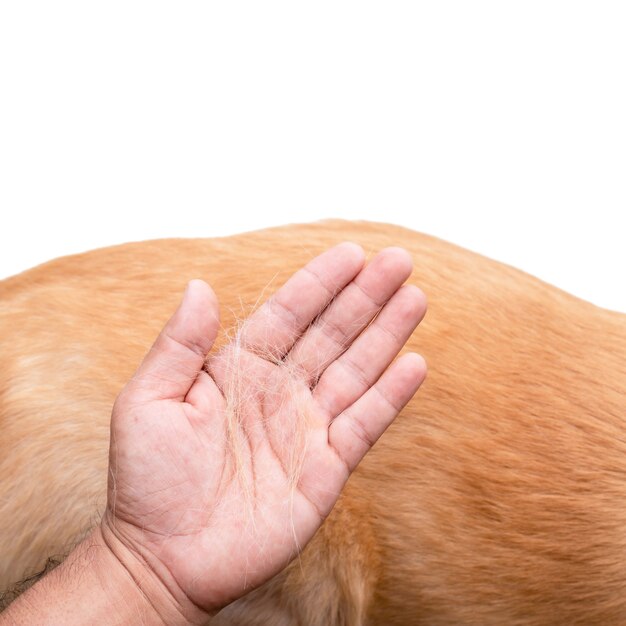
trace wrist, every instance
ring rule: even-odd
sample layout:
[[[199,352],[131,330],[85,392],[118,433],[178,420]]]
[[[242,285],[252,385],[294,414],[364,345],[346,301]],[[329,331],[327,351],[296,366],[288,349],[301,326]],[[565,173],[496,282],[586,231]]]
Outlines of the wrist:
[[[133,587],[146,610],[151,610],[166,626],[197,626],[206,624],[217,611],[210,613],[195,605],[180,588],[176,581],[149,551],[140,547],[136,547],[130,542],[125,540],[119,531],[119,524],[111,522],[106,515],[97,531],[99,539],[106,549],[120,580],[125,579],[125,584]]]
[[[0,616],[0,625],[36,624],[42,626],[63,624],[67,626],[112,623],[123,625],[143,624],[147,626],[193,626],[207,623],[210,616],[193,606],[180,605],[167,589],[139,558],[109,535],[104,523],[92,531],[68,556],[64,562],[14,601]]]

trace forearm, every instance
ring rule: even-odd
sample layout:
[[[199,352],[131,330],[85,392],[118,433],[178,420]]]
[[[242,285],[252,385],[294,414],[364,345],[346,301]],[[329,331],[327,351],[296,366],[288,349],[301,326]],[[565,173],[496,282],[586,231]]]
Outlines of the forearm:
[[[93,624],[137,625],[155,626],[196,624],[203,622],[197,613],[183,615],[180,608],[168,596],[151,574],[142,571],[141,567],[129,567],[121,562],[134,558],[130,555],[116,555],[105,542],[99,526],[80,544],[71,553],[64,562],[18,598],[0,616],[0,626],[26,625],[30,626],[63,624],[67,626]]]

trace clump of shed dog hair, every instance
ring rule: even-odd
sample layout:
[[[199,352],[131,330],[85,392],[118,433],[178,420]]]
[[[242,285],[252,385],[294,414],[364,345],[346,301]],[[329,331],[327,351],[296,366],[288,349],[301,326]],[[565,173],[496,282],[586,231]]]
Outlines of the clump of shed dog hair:
[[[238,482],[249,513],[254,509],[257,487],[254,480],[258,478],[253,458],[258,446],[265,445],[280,465],[290,492],[290,507],[301,477],[307,449],[307,434],[312,422],[312,403],[311,390],[297,366],[267,346],[246,346],[244,340],[247,316],[237,316],[236,326],[226,331],[223,346],[207,358],[205,368],[218,384],[225,401],[223,420],[228,478]]]
[[[280,464],[290,491],[290,506],[301,478],[307,450],[308,433],[319,418],[319,409],[315,407],[311,391],[316,382],[288,357],[291,350],[313,325],[324,326],[324,313],[342,290],[338,288],[326,306],[308,326],[299,330],[294,344],[283,348],[273,345],[278,328],[267,327],[263,338],[255,334],[253,343],[247,340],[247,322],[258,309],[269,284],[249,311],[241,301],[239,312],[230,310],[230,317],[236,322],[223,333],[219,349],[207,358],[205,368],[216,381],[225,399],[224,427],[229,480],[237,480],[246,501],[248,511],[254,506],[256,477],[253,459],[256,445],[268,444],[274,456]],[[334,354],[324,358],[318,353],[310,356],[313,363],[306,363],[320,375],[340,354]],[[372,321],[368,316],[367,320],[353,319],[355,337]],[[271,308],[272,298],[267,301]],[[349,346],[344,344],[342,352]]]

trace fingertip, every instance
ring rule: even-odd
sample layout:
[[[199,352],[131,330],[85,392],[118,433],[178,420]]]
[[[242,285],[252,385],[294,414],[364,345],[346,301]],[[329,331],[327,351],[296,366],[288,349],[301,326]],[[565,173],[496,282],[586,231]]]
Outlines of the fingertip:
[[[181,342],[194,346],[195,351],[206,356],[216,338],[220,320],[218,300],[212,288],[202,279],[192,279],[187,284],[180,306],[168,323],[166,327],[168,333],[179,338]]]
[[[189,281],[187,285],[187,289],[203,289],[208,288],[210,289],[209,285],[202,279],[196,278],[189,280]]]
[[[347,256],[353,259],[355,263],[359,263],[362,265],[365,263],[366,255],[362,247],[358,244],[352,241],[344,241],[336,246],[337,249],[344,251]]]
[[[417,353],[412,352],[404,354],[401,358],[402,365],[409,376],[416,382],[419,387],[426,377],[428,369],[427,363],[423,356]]]
[[[427,310],[427,298],[423,291],[417,286],[410,284],[406,284],[401,287],[399,291],[405,304],[409,309],[410,315],[415,318],[417,323],[421,322]]]
[[[382,249],[377,257],[382,265],[392,271],[404,281],[409,277],[413,269],[413,259],[410,253],[405,248],[393,246]]]
[[[415,295],[415,298],[419,300],[422,304],[423,308],[427,308],[427,297],[424,291],[419,287],[415,285],[411,284],[407,284],[403,287],[408,290]]]
[[[205,308],[215,309],[217,315],[218,304],[218,300],[215,293],[208,283],[201,279],[192,279],[187,284],[182,300],[185,305],[199,306]]]
[[[207,282],[201,279],[197,278],[196,279],[192,279],[187,283],[186,292],[191,292],[199,294],[210,294],[210,296],[214,298],[216,297],[214,292]]]
[[[399,260],[403,260],[406,265],[412,268],[413,264],[413,258],[407,249],[399,246],[391,246],[382,250],[387,254],[391,254]]]

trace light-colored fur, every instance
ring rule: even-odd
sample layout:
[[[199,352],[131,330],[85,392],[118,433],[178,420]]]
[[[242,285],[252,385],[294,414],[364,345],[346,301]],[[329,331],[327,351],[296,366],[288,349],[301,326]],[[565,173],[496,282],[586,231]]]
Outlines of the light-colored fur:
[[[168,240],[129,244],[56,260],[0,283],[0,589],[42,566],[48,556],[64,553],[97,519],[105,500],[109,419],[112,402],[177,304],[187,280],[198,276],[210,283],[220,299],[223,327],[230,327],[314,255],[342,240],[356,241],[372,254],[389,245],[405,246],[413,255],[416,267],[411,280],[429,296],[429,314],[407,345],[425,356],[430,370],[425,384],[353,475],[337,506],[298,561],[260,589],[224,610],[215,623],[232,625],[331,626],[626,624],[626,316],[593,306],[517,270],[428,236],[386,224],[330,222],[273,229],[222,239]]]

